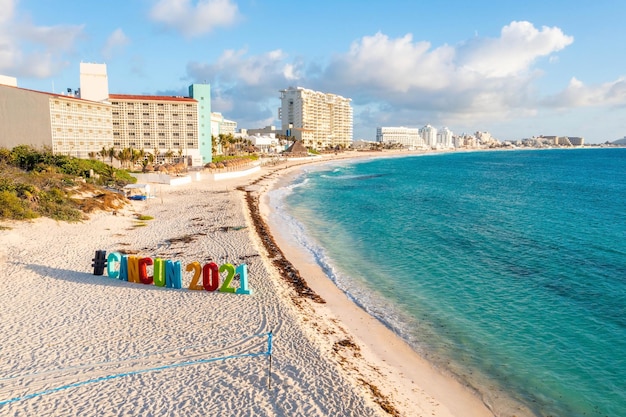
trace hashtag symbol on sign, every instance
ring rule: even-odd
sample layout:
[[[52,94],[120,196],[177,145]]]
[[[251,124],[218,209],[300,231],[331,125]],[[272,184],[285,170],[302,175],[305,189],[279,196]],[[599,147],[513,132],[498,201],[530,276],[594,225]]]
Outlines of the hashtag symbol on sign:
[[[92,260],[92,266],[94,269],[93,275],[103,275],[107,262],[106,253],[106,251],[102,250],[97,250],[95,254],[95,256]]]

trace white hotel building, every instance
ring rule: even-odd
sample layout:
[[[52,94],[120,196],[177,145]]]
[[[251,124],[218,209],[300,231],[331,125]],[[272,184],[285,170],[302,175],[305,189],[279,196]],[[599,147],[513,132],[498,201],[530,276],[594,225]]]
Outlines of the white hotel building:
[[[399,144],[409,149],[449,149],[454,148],[453,137],[453,132],[445,127],[439,130],[428,124],[421,128],[393,127],[377,127],[376,141],[380,143]]]
[[[398,144],[409,149],[425,148],[425,143],[421,136],[418,128],[396,127],[377,127],[376,142],[387,144]]]
[[[326,149],[338,146],[346,148],[350,146],[353,136],[353,111],[350,104],[351,99],[334,94],[319,92],[299,87],[291,87],[280,91],[281,105],[278,116],[281,121],[284,134],[295,137],[297,141],[302,139],[304,146],[315,149]]]
[[[17,87],[17,79],[0,75],[0,147],[11,148],[20,145],[30,145],[38,148],[47,147],[57,154],[63,154],[86,159],[104,149],[123,149],[128,147],[156,154],[157,160],[164,160],[169,153],[185,157],[189,166],[200,166],[212,160],[211,108],[210,84],[193,84],[189,86],[189,97],[114,94],[109,93],[107,72],[104,64],[80,63],[80,90],[58,94],[25,89]]]

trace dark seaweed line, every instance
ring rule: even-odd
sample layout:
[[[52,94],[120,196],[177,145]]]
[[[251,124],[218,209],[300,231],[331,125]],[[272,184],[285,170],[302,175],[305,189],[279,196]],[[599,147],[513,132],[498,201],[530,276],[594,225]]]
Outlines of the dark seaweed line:
[[[278,270],[282,279],[292,286],[299,297],[308,298],[317,303],[326,303],[326,301],[308,286],[306,281],[292,263],[286,259],[283,253],[276,243],[267,225],[260,214],[258,197],[254,196],[252,191],[248,191],[243,187],[238,187],[237,189],[246,193],[246,200],[248,207],[255,229],[265,248],[273,264]],[[266,178],[262,177],[253,183],[253,185]]]

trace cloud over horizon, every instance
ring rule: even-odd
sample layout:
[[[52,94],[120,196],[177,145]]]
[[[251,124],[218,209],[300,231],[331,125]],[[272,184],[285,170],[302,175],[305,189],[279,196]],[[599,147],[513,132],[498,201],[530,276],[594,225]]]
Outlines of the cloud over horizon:
[[[355,40],[346,51],[333,56],[325,67],[294,60],[280,50],[249,56],[247,49],[225,51],[215,63],[192,62],[187,65],[188,77],[199,81],[206,80],[211,83],[216,94],[216,107],[225,106],[222,111],[232,113],[233,117],[243,117],[244,111],[254,110],[254,101],[267,103],[268,98],[275,98],[275,106],[279,105],[277,91],[292,85],[335,93],[352,98],[355,109],[355,126],[358,122],[359,110],[363,109],[366,118],[416,124],[426,118],[434,123],[463,123],[469,120],[479,121],[491,119],[504,120],[513,115],[526,117],[536,114],[539,107],[593,105],[595,94],[605,89],[604,97],[611,93],[615,102],[624,102],[620,80],[603,87],[590,87],[585,92],[572,86],[551,99],[543,99],[537,95],[536,83],[543,73],[538,64],[542,60],[547,66],[558,58],[557,53],[573,43],[574,39],[556,27],[537,28],[530,22],[514,21],[502,28],[498,38],[477,37],[452,45],[433,46],[429,41],[416,41],[411,33],[395,38],[380,32]],[[267,117],[267,105],[258,105],[260,120]]]
[[[149,17],[154,21],[169,29],[182,33],[185,37],[193,37],[202,35],[210,32],[218,27],[225,27],[233,25],[239,19],[239,13],[237,4],[230,0],[200,0],[194,5],[191,0],[160,0],[149,10]]]
[[[37,25],[27,17],[21,17],[15,13],[17,0],[0,0],[0,74],[18,74],[23,77],[44,78],[54,75],[70,65],[65,55],[72,52],[76,44],[84,35],[84,25],[67,25],[45,26]]]
[[[457,20],[457,29],[441,34],[423,35],[412,21],[389,20],[376,31],[368,21],[353,31],[321,33],[314,28],[302,27],[286,38],[281,19],[275,19],[276,4],[230,0],[151,0],[126,4],[119,20],[109,20],[110,6],[101,4],[95,14],[93,4],[75,7],[68,1],[64,11],[53,5],[37,7],[15,0],[0,0],[0,74],[19,77],[39,89],[47,78],[70,85],[76,84],[77,63],[81,60],[103,60],[109,63],[114,90],[137,89],[146,94],[161,90],[184,91],[188,82],[207,82],[211,84],[213,109],[238,122],[241,127],[259,127],[278,123],[279,91],[293,85],[341,95],[353,99],[355,137],[365,136],[359,129],[367,130],[369,138],[375,124],[419,126],[426,123],[458,129],[485,128],[492,126],[520,126],[532,131],[539,120],[569,122],[593,113],[583,109],[608,110],[626,107],[626,72],[619,73],[618,54],[603,55],[604,65],[595,66],[580,60],[580,54],[590,54],[591,33],[573,25],[579,44],[575,44],[572,34],[557,26],[540,26],[528,21],[506,19],[506,24],[489,23],[490,36],[479,36],[465,21]],[[321,16],[325,9],[301,7],[312,16]],[[621,130],[620,117],[611,117],[613,131]],[[224,30],[244,21],[246,25],[230,31]],[[466,32],[473,35],[453,35]]]
[[[117,28],[111,33],[107,39],[105,44],[101,52],[103,57],[106,59],[111,59],[115,53],[123,48],[130,43],[130,39],[129,39],[121,28]]]

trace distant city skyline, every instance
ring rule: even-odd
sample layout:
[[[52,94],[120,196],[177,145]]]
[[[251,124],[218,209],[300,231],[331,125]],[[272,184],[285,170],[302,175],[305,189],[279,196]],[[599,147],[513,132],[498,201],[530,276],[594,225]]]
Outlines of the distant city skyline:
[[[295,86],[350,97],[354,112],[354,139],[375,140],[378,126],[446,126],[456,132],[488,131],[501,141],[544,135],[582,136],[587,144],[612,141],[626,136],[626,90],[623,18],[626,14],[626,4],[596,2],[576,4],[559,0],[551,2],[530,1],[516,4],[478,0],[468,9],[465,2],[449,0],[428,4],[392,0],[387,2],[326,1],[294,3],[281,0],[252,1],[220,0],[157,0],[78,3],[71,1],[0,0],[0,74],[17,78],[19,87],[56,93],[79,87],[79,62],[107,63],[111,94],[186,95],[188,84],[210,83],[213,109],[244,128],[252,129],[281,124],[277,114],[281,104],[279,90]]]

